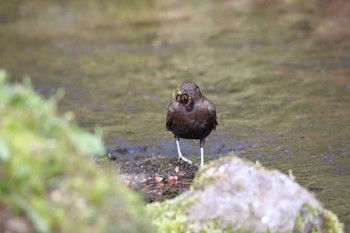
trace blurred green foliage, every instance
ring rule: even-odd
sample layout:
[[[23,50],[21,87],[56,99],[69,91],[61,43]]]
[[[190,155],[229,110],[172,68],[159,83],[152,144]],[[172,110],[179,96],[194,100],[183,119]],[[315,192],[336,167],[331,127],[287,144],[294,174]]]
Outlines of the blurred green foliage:
[[[46,100],[37,95],[31,88],[29,79],[25,80],[25,85],[10,85],[5,71],[0,70],[0,204],[0,231],[7,231],[11,224],[11,232],[23,232],[23,222],[27,224],[26,232],[154,232],[150,228],[144,210],[144,204],[141,199],[117,181],[115,176],[111,175],[95,166],[93,159],[86,155],[95,153],[100,154],[105,152],[101,137],[87,132],[75,126],[72,122],[73,118],[71,114],[67,114],[62,117],[57,116],[56,97]]]

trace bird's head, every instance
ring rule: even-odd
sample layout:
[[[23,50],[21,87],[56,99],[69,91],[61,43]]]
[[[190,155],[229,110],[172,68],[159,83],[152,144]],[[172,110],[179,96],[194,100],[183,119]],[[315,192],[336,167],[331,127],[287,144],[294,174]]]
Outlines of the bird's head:
[[[194,82],[186,81],[188,82],[183,82],[180,87],[181,88],[176,90],[176,93],[173,94],[174,101],[175,100],[179,103],[183,104],[187,107],[189,107],[196,101],[202,97],[202,95],[198,86]]]

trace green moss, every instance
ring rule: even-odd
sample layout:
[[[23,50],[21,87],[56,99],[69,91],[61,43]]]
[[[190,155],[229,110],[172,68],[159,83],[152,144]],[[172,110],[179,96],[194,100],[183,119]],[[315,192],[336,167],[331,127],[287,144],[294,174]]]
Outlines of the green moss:
[[[28,81],[26,86],[7,84],[7,76],[4,71],[0,71],[0,172],[1,176],[0,189],[0,206],[4,206],[0,212],[9,217],[0,219],[0,223],[6,231],[7,222],[12,219],[18,218],[27,223],[38,232],[153,232],[147,221],[142,200],[125,187],[116,183],[115,177],[108,174],[98,168],[87,154],[104,154],[104,147],[101,137],[84,131],[73,124],[71,113],[61,117],[57,117],[56,106],[56,98],[45,100],[33,92]]]
[[[344,232],[344,225],[341,223],[340,222],[337,216],[333,212],[328,210],[324,210],[322,214],[323,214],[324,219],[322,227],[331,233],[340,233]]]
[[[202,187],[210,185],[213,181],[214,183],[216,179],[216,177],[206,177],[205,179],[201,178],[202,174],[208,170],[211,166],[212,165],[221,163],[226,161],[227,160],[231,159],[233,158],[229,156],[225,156],[216,160],[208,162],[208,164],[198,171],[195,175],[195,179],[193,180],[192,187],[195,189],[201,189]]]
[[[328,210],[315,208],[308,204],[304,204],[301,211],[296,220],[294,228],[295,232],[308,232],[311,230],[311,232],[314,233],[328,232],[331,233],[340,233],[344,232],[343,230],[343,226],[339,221],[338,217],[335,214]],[[314,218],[315,220],[316,218],[324,220],[321,222],[323,223],[317,224],[313,224],[311,229],[310,228],[310,220]]]
[[[190,232],[190,229],[188,223],[187,215],[190,208],[196,200],[194,197],[188,196],[184,194],[173,200],[169,200],[162,203],[155,203],[147,205],[147,211],[151,216],[153,220],[153,224],[160,230],[158,231],[164,233],[171,232]]]

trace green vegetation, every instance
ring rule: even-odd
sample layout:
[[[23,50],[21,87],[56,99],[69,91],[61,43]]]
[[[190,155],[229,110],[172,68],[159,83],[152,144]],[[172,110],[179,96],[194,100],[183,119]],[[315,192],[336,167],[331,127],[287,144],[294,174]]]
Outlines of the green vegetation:
[[[164,233],[179,232],[190,232],[190,228],[189,223],[187,218],[188,212],[191,206],[195,203],[196,199],[192,196],[187,195],[191,193],[186,193],[179,196],[175,200],[170,200],[160,203],[153,203],[148,205],[147,209],[153,220],[153,224],[156,225],[160,232]]]
[[[343,232],[344,227],[342,223],[340,223],[338,218],[333,212],[324,209],[322,210],[315,208],[308,204],[304,204],[302,208],[302,210],[298,216],[295,222],[294,229],[295,232],[320,232],[339,233]],[[310,226],[310,224],[307,219],[307,215],[312,215],[312,218],[317,219],[320,215],[321,217],[323,222],[320,226],[314,225],[315,226]]]
[[[56,106],[57,97],[45,100],[33,92],[28,78],[25,85],[8,85],[6,72],[0,70],[0,176],[0,220],[1,230],[13,232],[72,232],[153,232],[150,228],[144,210],[144,205],[141,199],[122,185],[116,182],[116,177],[111,175],[95,166],[92,159],[86,155],[105,152],[101,137],[84,131],[73,125],[71,114],[67,114],[62,117],[57,117]]]

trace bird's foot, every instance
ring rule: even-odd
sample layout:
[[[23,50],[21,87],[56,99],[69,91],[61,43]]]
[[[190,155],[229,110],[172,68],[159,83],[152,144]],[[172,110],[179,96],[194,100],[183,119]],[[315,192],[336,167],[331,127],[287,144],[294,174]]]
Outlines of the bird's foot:
[[[194,163],[190,160],[182,156],[179,156],[178,159],[179,161],[182,160],[190,164],[192,164]]]

